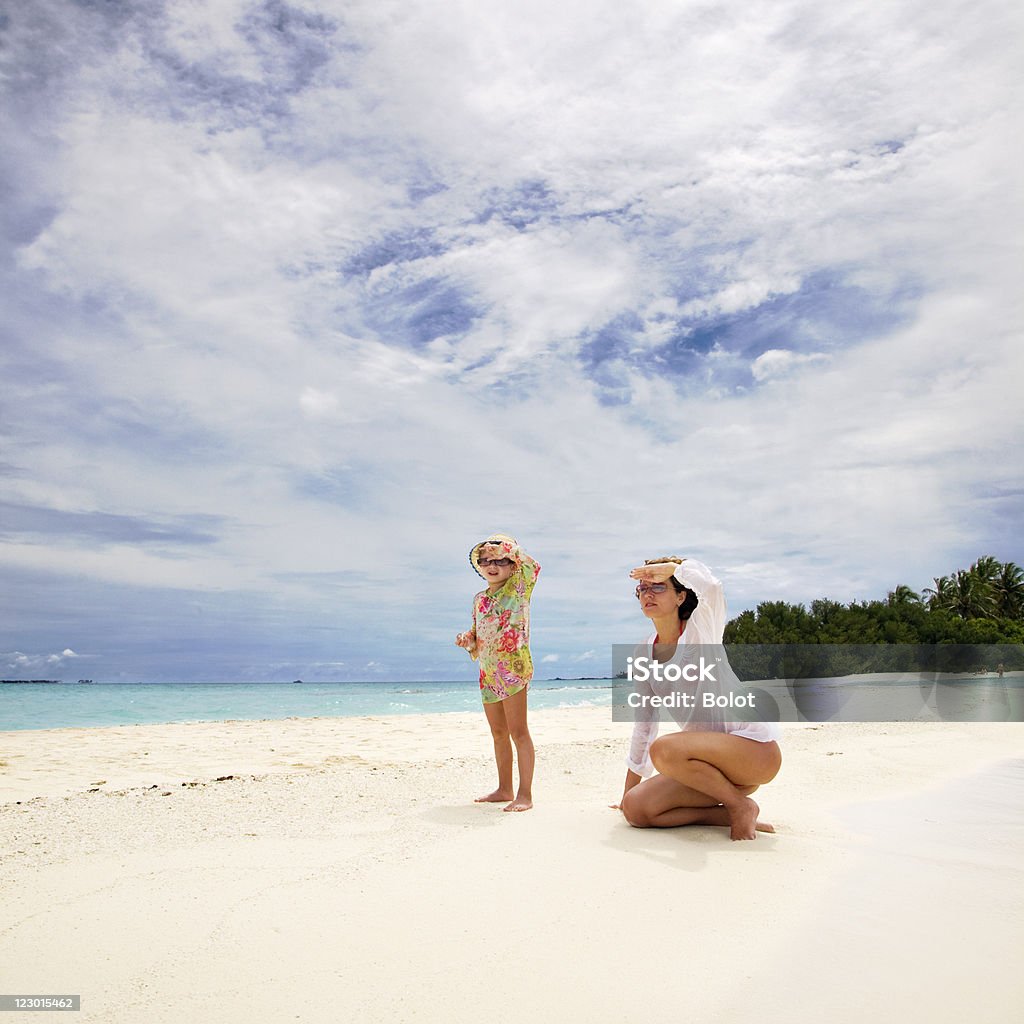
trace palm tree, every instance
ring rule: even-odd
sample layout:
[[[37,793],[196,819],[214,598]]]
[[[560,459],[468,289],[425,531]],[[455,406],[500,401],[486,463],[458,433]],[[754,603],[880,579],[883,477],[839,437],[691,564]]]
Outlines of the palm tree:
[[[993,582],[997,614],[1002,617],[1014,619],[1024,618],[1024,569],[1012,562],[1008,562],[1000,566],[1000,572]]]
[[[986,617],[993,617],[996,613],[996,599],[991,580],[983,573],[976,572],[977,563],[969,569],[956,571],[952,581],[952,601],[950,609],[963,619]]]
[[[920,605],[922,602],[921,596],[915,591],[905,584],[901,584],[887,594],[887,603],[891,606],[897,606]]]
[[[994,556],[988,555],[979,558],[971,565],[968,571],[972,573],[978,581],[989,584],[993,584],[1000,574],[1003,566]]]
[[[934,588],[925,588],[922,594],[929,595],[927,603],[930,610],[951,610],[953,602],[953,580],[948,576],[933,577]]]

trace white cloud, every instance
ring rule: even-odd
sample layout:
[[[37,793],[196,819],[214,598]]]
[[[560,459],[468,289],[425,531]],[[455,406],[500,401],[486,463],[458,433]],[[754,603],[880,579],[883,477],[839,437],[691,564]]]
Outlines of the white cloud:
[[[313,418],[329,418],[335,415],[339,408],[339,400],[337,395],[310,387],[306,387],[300,396],[299,403],[304,413]]]
[[[69,648],[60,653],[52,653],[48,654],[38,653],[33,654],[20,651],[13,651],[0,653],[0,657],[6,670],[21,674],[29,672],[59,668],[66,660],[75,659],[82,657]]]
[[[828,359],[823,353],[811,353],[803,354],[784,349],[768,349],[755,359],[751,366],[751,373],[756,381],[766,381],[786,376],[799,366],[809,364],[819,363]]]

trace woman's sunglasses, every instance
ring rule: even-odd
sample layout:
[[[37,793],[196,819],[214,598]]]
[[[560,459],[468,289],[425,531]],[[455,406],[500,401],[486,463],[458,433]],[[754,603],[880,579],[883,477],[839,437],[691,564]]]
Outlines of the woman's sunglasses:
[[[656,583],[650,584],[646,583],[642,583],[635,588],[635,594],[638,599],[642,594],[649,591],[655,594],[663,594],[668,588],[668,584],[662,583]]]
[[[504,557],[502,558],[478,558],[478,566],[485,568],[489,566],[494,566],[503,568],[514,565],[514,560]]]

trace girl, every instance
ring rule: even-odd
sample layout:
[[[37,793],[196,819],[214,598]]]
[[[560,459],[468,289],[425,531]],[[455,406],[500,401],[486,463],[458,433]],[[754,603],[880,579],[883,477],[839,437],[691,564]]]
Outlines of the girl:
[[[520,549],[514,538],[501,534],[494,534],[472,548],[469,556],[472,566],[488,585],[486,590],[474,595],[472,629],[457,636],[455,642],[480,663],[479,683],[485,712],[492,736],[498,775],[498,787],[493,793],[477,798],[476,802],[509,802],[502,810],[518,812],[532,808],[532,784],[534,768],[534,746],[527,727],[527,691],[534,672],[529,646],[529,600],[541,567]],[[513,767],[512,742],[516,747],[520,781],[518,792],[513,799]]]

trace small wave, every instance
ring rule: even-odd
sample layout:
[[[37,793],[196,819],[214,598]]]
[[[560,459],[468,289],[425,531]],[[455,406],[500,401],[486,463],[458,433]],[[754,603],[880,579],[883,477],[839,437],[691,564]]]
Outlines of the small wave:
[[[613,688],[610,684],[605,686],[596,686],[592,685],[582,686],[537,687],[537,689],[552,693],[565,692],[592,692],[596,690],[609,690]]]
[[[590,700],[561,701],[560,703],[550,706],[556,709],[577,708],[605,707],[609,706],[607,701],[592,699]]]

